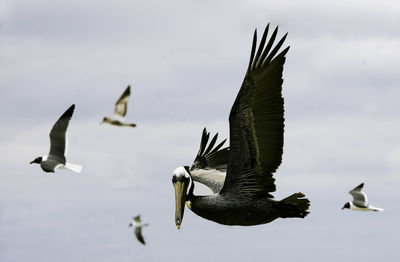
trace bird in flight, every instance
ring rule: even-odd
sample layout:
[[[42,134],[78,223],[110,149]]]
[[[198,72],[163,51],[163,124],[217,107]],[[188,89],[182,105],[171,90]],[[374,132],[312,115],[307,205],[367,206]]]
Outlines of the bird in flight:
[[[137,239],[140,242],[144,245],[145,245],[145,241],[142,235],[142,228],[149,225],[148,223],[142,224],[141,222],[140,215],[139,215],[135,217],[134,217],[132,222],[129,225],[129,227],[131,227],[135,226],[135,230],[134,232]]]
[[[273,47],[278,29],[277,27],[266,42],[269,29],[269,24],[265,30],[257,50],[257,30],[254,34],[249,64],[241,87],[231,109],[229,117],[230,141],[229,148],[221,149],[223,142],[214,147],[217,137],[215,136],[207,146],[209,135],[204,131],[200,145],[200,149],[192,166],[180,166],[174,170],[172,180],[175,192],[176,209],[175,214],[175,223],[178,229],[181,225],[184,212],[185,204],[196,214],[203,218],[225,225],[237,225],[248,226],[268,223],[278,218],[284,218],[295,217],[304,218],[308,213],[310,202],[303,193],[295,193],[281,200],[275,200],[271,193],[276,191],[274,174],[282,162],[284,130],[284,103],[282,95],[282,75],[285,56],[289,47],[279,52],[287,34]],[[208,186],[213,190],[214,194],[202,196],[193,195],[195,185],[193,181],[199,182]]]
[[[350,191],[348,192],[352,195],[353,199],[352,201],[348,202],[343,206],[342,210],[344,209],[348,209],[358,211],[383,211],[383,208],[374,207],[368,203],[367,196],[362,190],[365,183],[361,183],[361,184]]]
[[[40,164],[41,168],[46,172],[55,172],[56,169],[68,169],[78,173],[81,172],[82,167],[79,165],[69,163],[66,161],[67,145],[67,129],[72,116],[74,111],[75,106],[74,104],[69,107],[57,121],[53,126],[50,132],[50,151],[48,156],[41,156],[34,159],[30,164],[37,163],[35,164]]]
[[[126,122],[125,118],[127,111],[127,106],[130,95],[130,86],[129,84],[121,96],[117,101],[115,104],[114,114],[110,117],[104,117],[101,123],[100,124],[104,123],[108,123],[112,125],[121,126],[125,126],[136,127],[136,124]]]

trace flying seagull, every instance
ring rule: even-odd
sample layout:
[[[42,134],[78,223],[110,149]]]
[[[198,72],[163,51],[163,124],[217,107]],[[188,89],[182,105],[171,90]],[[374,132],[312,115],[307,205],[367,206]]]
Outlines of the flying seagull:
[[[266,44],[269,24],[265,30],[257,51],[257,32],[255,30],[249,65],[241,87],[229,114],[230,134],[230,142],[229,149],[220,149],[221,144],[214,147],[216,137],[214,137],[206,148],[206,143],[201,142],[199,153],[208,161],[198,161],[200,165],[195,161],[191,168],[184,166],[179,167],[174,170],[172,180],[175,192],[176,207],[175,214],[175,222],[178,230],[182,222],[185,204],[196,214],[206,219],[225,225],[237,225],[248,226],[268,223],[278,218],[300,217],[304,218],[309,212],[310,201],[301,193],[295,193],[281,200],[275,200],[270,193],[275,192],[276,188],[273,175],[281,163],[283,150],[284,116],[284,110],[282,94],[282,74],[285,57],[289,47],[278,53],[285,39],[286,35],[272,48],[278,29],[277,27]],[[217,173],[213,170],[223,171],[226,164],[226,175],[221,189],[212,195],[200,196],[193,195],[195,174],[197,180],[208,172],[208,182],[209,186],[213,183],[219,185],[216,178]]]
[[[142,235],[142,227],[150,225],[148,223],[142,224],[141,222],[140,215],[139,215],[135,217],[134,217],[132,222],[129,225],[129,227],[131,227],[135,226],[135,232],[134,230],[137,240],[140,242],[144,245],[145,245],[145,241]]]
[[[125,116],[127,112],[127,105],[130,95],[130,85],[128,85],[126,89],[119,99],[116,102],[113,116],[109,117],[104,117],[101,123],[108,123],[114,125],[121,126],[125,126],[136,127],[136,124],[132,123],[127,123],[125,120]]]
[[[69,123],[74,111],[75,106],[74,104],[69,107],[53,126],[50,133],[50,151],[48,156],[41,156],[36,158],[29,163],[31,164],[35,163],[40,164],[41,168],[46,172],[55,172],[55,169],[61,168],[62,169],[67,169],[80,173],[82,168],[80,165],[77,165],[66,162],[67,144],[66,142],[67,138],[67,130]]]
[[[361,183],[360,185],[348,192],[353,196],[353,201],[348,202],[343,206],[342,210],[347,208],[347,209],[359,211],[383,211],[383,209],[368,204],[367,196],[366,195],[362,190],[364,183]]]

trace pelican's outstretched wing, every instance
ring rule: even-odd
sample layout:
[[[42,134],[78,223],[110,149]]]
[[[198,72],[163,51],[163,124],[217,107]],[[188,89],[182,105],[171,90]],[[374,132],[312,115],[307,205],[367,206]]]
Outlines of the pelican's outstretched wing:
[[[277,27],[266,44],[269,24],[265,30],[256,54],[257,32],[255,30],[249,66],[242,85],[231,110],[229,118],[230,126],[230,155],[226,179],[221,194],[230,192],[232,189],[247,198],[262,196],[273,197],[268,192],[274,192],[276,188],[274,182],[275,180],[272,175],[277,169],[281,163],[283,150],[284,116],[284,101],[281,93],[283,80],[282,74],[285,57],[289,47],[277,54],[285,39],[287,34],[271,49],[277,34]]]
[[[64,164],[66,163],[66,157],[65,159],[66,149],[66,140],[67,134],[66,136],[68,126],[71,119],[74,111],[75,106],[74,104],[70,106],[56,122],[53,126],[50,133],[50,140],[51,144],[50,149],[49,156],[56,158]]]
[[[229,159],[229,147],[221,148],[226,141],[226,139],[221,142],[216,146],[214,147],[218,137],[218,133],[212,138],[209,144],[208,143],[210,137],[210,133],[204,127],[203,131],[199,150],[197,155],[190,169],[193,180],[203,184],[207,186],[215,193],[220,191],[224,183],[227,166]]]
[[[121,117],[125,117],[125,116],[127,112],[127,106],[128,100],[130,96],[130,85],[128,85],[126,89],[119,99],[117,101],[115,105],[115,107],[114,114]]]
[[[361,183],[361,184],[350,191],[348,192],[352,195],[353,199],[353,204],[359,206],[363,207],[367,207],[368,205],[367,197],[365,193],[361,191],[364,185],[364,183]]]

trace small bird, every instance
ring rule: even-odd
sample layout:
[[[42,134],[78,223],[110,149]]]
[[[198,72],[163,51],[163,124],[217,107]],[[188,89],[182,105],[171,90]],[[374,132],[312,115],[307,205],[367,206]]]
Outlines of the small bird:
[[[79,173],[82,169],[81,165],[77,165],[66,162],[67,144],[66,142],[67,138],[67,130],[69,123],[74,111],[75,106],[74,104],[69,107],[53,126],[50,133],[50,151],[48,156],[41,156],[36,158],[29,163],[31,164],[35,163],[40,164],[41,168],[46,172],[55,172],[55,169],[61,168],[62,169],[68,169]]]
[[[130,85],[128,85],[126,89],[119,99],[117,101],[115,105],[115,108],[113,116],[109,117],[104,117],[101,123],[100,124],[104,123],[108,123],[112,125],[121,126],[125,126],[136,127],[136,124],[132,123],[127,123],[125,120],[125,116],[127,112],[127,105],[130,95]]]
[[[142,235],[142,227],[150,225],[148,223],[142,224],[141,222],[140,215],[137,215],[137,216],[133,218],[133,220],[129,225],[129,227],[133,227],[135,224],[135,230],[134,232],[138,241],[145,245],[145,241]]]
[[[342,210],[347,208],[347,209],[359,211],[383,211],[383,208],[374,207],[374,206],[368,204],[367,196],[366,195],[362,190],[364,183],[361,183],[360,185],[348,192],[353,196],[353,201],[348,202],[343,206]]]

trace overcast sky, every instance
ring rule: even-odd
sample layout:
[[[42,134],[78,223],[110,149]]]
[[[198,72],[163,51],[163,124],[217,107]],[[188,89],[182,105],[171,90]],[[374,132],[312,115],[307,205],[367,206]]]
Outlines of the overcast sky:
[[[400,255],[399,191],[400,181],[399,63],[400,59],[400,2],[396,0],[298,1],[251,0],[247,1],[154,1],[2,0],[0,4],[0,165],[0,261],[216,261],[326,261],[367,261],[396,260]],[[250,227],[223,226],[201,218],[187,209],[180,231],[174,225],[174,195],[171,179],[174,167],[191,164],[198,150],[202,128],[207,127],[212,134],[219,132],[221,140],[229,135],[228,114],[242,82],[249,58],[253,33],[256,27],[260,35],[269,21],[273,27],[279,25],[279,36],[289,33],[286,44],[290,46],[284,70],[283,95],[285,99],[285,140],[283,162],[275,175],[277,182],[276,198],[281,199],[300,190],[311,200],[311,214],[304,219],[279,219],[269,224]],[[69,129],[68,161],[84,166],[81,174],[60,170],[54,174],[44,173],[39,166],[30,166],[28,162],[50,150],[48,134],[55,121],[74,102],[76,107]],[[114,103],[129,83],[133,87],[126,118],[138,124],[136,129],[99,125],[101,117],[112,114]],[[385,212],[363,213],[340,209],[351,197],[347,192],[363,181],[371,204],[384,208]],[[142,231],[148,245],[138,243],[128,225],[132,217],[138,214],[151,225]]]

